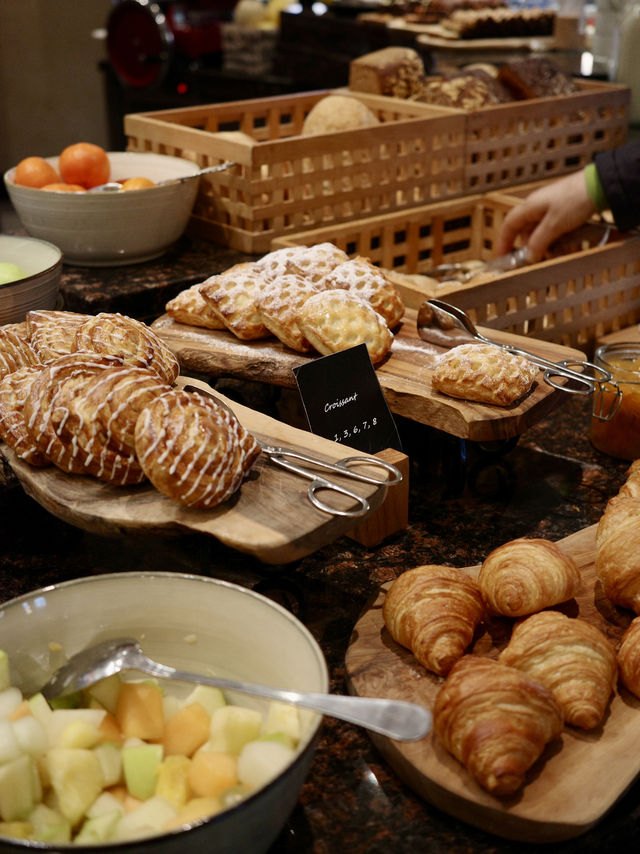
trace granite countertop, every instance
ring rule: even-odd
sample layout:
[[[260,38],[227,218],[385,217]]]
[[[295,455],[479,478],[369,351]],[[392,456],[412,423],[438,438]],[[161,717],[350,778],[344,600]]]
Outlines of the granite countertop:
[[[476,446],[400,418],[398,425],[404,449],[411,459],[409,525],[371,550],[346,537],[291,565],[267,566],[199,534],[176,537],[126,536],[113,540],[83,531],[56,519],[14,485],[0,487],[0,511],[3,517],[3,556],[0,566],[0,596],[3,601],[42,585],[86,575],[133,570],[174,570],[215,576],[251,587],[289,607],[311,630],[323,649],[330,668],[333,692],[346,692],[344,658],[354,624],[379,586],[410,567],[424,563],[443,563],[459,566],[478,564],[492,548],[523,534],[558,539],[597,522],[607,501],[624,482],[627,465],[595,451],[588,440],[589,402],[575,395],[512,445]],[[326,718],[310,774],[289,824],[272,849],[273,854],[293,852],[382,854],[424,851],[458,854],[535,851],[543,848],[504,840],[450,817],[413,794],[382,759],[363,729]],[[134,268],[91,269],[65,267],[62,285],[65,307],[75,311],[120,311],[146,319],[162,312],[163,302],[183,286],[239,261],[239,254],[184,239],[171,256]],[[543,846],[547,852],[599,852],[640,842],[640,784],[636,783],[592,831],[572,841]],[[278,406],[280,391],[258,388],[251,391],[266,407]]]

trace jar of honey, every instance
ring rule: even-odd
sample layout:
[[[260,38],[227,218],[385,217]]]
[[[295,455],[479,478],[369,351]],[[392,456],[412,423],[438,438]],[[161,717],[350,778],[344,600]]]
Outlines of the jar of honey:
[[[602,384],[601,393],[594,395],[594,408],[591,422],[590,439],[595,448],[613,457],[628,460],[640,459],[640,343],[617,342],[612,344],[604,345],[597,349],[594,358],[594,364],[609,371],[618,387],[611,384]],[[622,395],[620,401],[615,400],[619,390]]]

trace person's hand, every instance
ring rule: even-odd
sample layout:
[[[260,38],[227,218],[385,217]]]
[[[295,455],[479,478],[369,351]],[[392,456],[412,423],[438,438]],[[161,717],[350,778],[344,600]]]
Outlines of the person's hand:
[[[499,236],[496,247],[497,256],[512,251],[516,238],[520,237],[523,244],[527,246],[532,263],[541,260],[550,244],[559,237],[583,224],[597,210],[587,191],[584,173],[580,171],[557,180],[531,193],[525,200],[510,211],[505,218]]]

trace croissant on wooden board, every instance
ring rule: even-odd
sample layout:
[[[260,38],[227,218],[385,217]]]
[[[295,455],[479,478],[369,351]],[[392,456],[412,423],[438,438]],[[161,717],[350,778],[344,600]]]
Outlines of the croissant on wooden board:
[[[617,655],[620,679],[622,684],[632,693],[640,699],[640,616],[633,619],[623,634]]]
[[[563,716],[559,705],[548,689],[521,671],[497,661],[475,655],[466,655],[454,665],[436,697],[433,714],[434,731],[449,752],[460,761],[483,788],[496,796],[507,796],[517,791],[525,782],[527,772],[541,755],[547,743],[559,736],[563,727]]]
[[[513,617],[525,616],[568,600],[576,594],[580,585],[580,573],[575,561],[554,542],[543,539],[522,537],[508,542],[496,548],[484,560],[477,580],[490,610],[497,614]]]
[[[596,535],[595,571],[602,584],[605,595],[614,604],[631,610],[640,615],[640,500],[627,492],[622,492],[610,499],[598,524]]]
[[[571,618],[557,611],[544,611],[528,617],[515,626],[508,645],[499,656],[500,662],[523,671],[550,690],[561,708],[566,723],[588,730],[597,727],[602,721],[617,678],[617,665],[615,649],[607,637],[595,626],[579,618]]]
[[[462,570],[447,566],[423,565],[406,571],[394,581],[386,595],[383,606],[383,616],[386,627],[396,642],[411,650],[418,661],[425,667],[438,675],[445,675],[462,655],[471,642],[476,628],[486,611],[480,590],[476,582]]]

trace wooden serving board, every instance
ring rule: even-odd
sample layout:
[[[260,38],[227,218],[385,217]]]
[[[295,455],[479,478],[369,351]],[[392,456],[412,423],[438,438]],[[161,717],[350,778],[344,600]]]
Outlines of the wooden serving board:
[[[640,773],[640,756],[635,746],[640,739],[640,701],[619,685],[611,701],[603,726],[589,733],[566,726],[561,739],[549,745],[528,776],[527,784],[514,796],[503,800],[486,793],[445,749],[433,733],[418,742],[400,743],[371,733],[377,747],[396,771],[418,794],[442,810],[466,822],[509,839],[537,843],[557,841],[578,836],[597,823]],[[385,628],[382,615],[385,587],[356,624],[346,657],[347,676],[352,694],[409,700],[433,707],[435,696],[443,680],[421,667],[409,652],[395,643]],[[557,608],[570,616],[579,616],[600,628],[616,643],[634,615],[615,608],[604,596],[595,576],[594,563],[596,525],[558,541],[561,546],[575,558],[583,576],[580,596]],[[498,617],[484,623],[469,652],[495,657],[508,641],[513,621]],[[476,578],[480,566],[465,568]]]
[[[463,51],[482,50],[514,50],[549,51],[554,49],[556,45],[554,36],[510,36],[487,38],[472,38],[462,39],[452,30],[441,24],[431,23],[408,22],[399,17],[388,24],[388,28],[402,30],[420,35],[420,43],[428,46],[452,48]]]
[[[465,439],[483,442],[507,439],[519,435],[546,415],[565,399],[566,393],[552,388],[543,381],[541,372],[530,393],[511,407],[502,407],[479,404],[452,398],[431,389],[431,374],[437,358],[444,350],[421,340],[417,332],[417,310],[409,307],[396,334],[390,355],[375,369],[390,410],[394,413]],[[226,375],[295,389],[293,368],[314,358],[292,351],[275,339],[242,342],[227,331],[210,330],[178,323],[166,314],[152,323],[152,328],[174,352],[184,370],[212,376]],[[557,344],[492,330],[483,330],[490,338],[524,348],[553,361],[584,359],[584,353]]]
[[[597,341],[597,346],[614,343],[626,342],[627,343],[640,343],[640,324],[636,324],[609,334],[599,337]]]
[[[212,535],[227,546],[252,555],[266,563],[286,563],[300,558],[333,541],[349,531],[363,520],[329,515],[315,508],[307,499],[308,480],[286,471],[261,455],[236,494],[227,502],[211,510],[190,509],[168,499],[148,483],[130,487],[113,486],[89,477],[67,474],[54,467],[40,469],[20,460],[9,447],[0,444],[0,450],[26,492],[55,516],[73,525],[102,535],[117,535],[125,532],[162,533],[193,531]],[[287,425],[234,402],[215,391],[216,396],[232,408],[243,425],[260,440],[284,446],[334,462],[360,452]],[[373,513],[383,502],[388,488],[358,482],[331,473],[330,477],[368,499]],[[326,493],[321,496],[344,510],[352,504],[349,499],[335,493],[329,498]],[[186,377],[179,377],[178,384],[194,385],[212,391],[205,383]],[[379,468],[363,467],[363,471],[383,480],[384,472]]]

